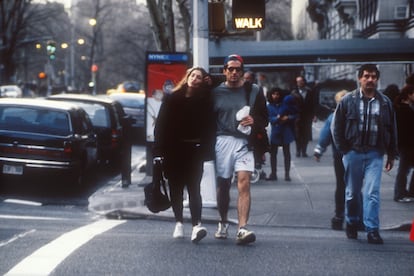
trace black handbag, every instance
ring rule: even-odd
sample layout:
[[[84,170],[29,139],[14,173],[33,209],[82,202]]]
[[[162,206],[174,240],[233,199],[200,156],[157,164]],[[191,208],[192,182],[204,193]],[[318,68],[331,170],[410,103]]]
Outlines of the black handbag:
[[[156,213],[166,210],[171,207],[171,203],[167,191],[166,186],[166,182],[163,175],[162,166],[161,162],[158,161],[154,163],[153,170],[153,178],[151,183],[147,184],[144,188],[145,199],[144,203],[151,212]]]

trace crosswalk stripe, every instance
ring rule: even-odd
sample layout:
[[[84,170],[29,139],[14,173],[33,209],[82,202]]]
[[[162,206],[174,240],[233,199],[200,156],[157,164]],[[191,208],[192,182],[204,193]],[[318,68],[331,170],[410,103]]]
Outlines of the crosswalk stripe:
[[[96,236],[105,232],[121,224],[126,222],[126,220],[100,220],[66,233],[37,250],[32,254],[24,259],[4,275],[48,275],[67,257],[78,248]]]

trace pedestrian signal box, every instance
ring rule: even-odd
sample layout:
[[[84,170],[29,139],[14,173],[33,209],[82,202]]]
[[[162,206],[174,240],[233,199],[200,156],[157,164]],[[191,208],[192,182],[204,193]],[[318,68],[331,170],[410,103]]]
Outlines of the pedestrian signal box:
[[[261,30],[265,28],[265,0],[254,0],[256,1],[248,0],[232,0],[232,19],[233,25],[236,30]]]

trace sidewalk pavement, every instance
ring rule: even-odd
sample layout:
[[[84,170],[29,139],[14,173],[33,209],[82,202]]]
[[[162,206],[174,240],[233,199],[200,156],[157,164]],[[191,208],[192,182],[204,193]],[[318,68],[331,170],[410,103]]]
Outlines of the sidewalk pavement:
[[[295,157],[295,144],[291,144],[292,161],[291,172],[291,182],[284,181],[284,172],[282,150],[280,149],[278,155],[278,181],[267,181],[263,179],[251,184],[251,207],[249,225],[281,227],[324,228],[331,229],[330,221],[334,214],[334,198],[335,182],[332,153],[329,147],[319,163],[312,158],[313,150],[319,136],[319,131],[323,122],[314,123],[314,140],[308,146],[308,158],[301,158]],[[98,191],[89,198],[89,210],[108,217],[128,219],[139,218],[171,220],[175,220],[171,209],[155,214],[151,213],[144,205],[144,193],[143,189],[145,184],[151,182],[151,177],[144,175],[135,164],[132,176],[132,184],[127,188],[121,188],[121,182],[119,177],[115,179],[105,187]],[[393,168],[389,173],[383,172],[381,188],[380,223],[381,230],[393,230],[410,231],[414,217],[414,203],[398,203],[393,201],[394,182],[398,167],[398,160]],[[204,206],[202,216],[203,223],[217,223],[219,218],[217,208]],[[236,206],[237,194],[237,186],[233,184],[231,190],[231,198],[229,214],[230,222],[237,223],[237,210]],[[267,176],[271,170],[268,154],[263,169]],[[190,213],[188,208],[184,208],[184,219],[190,222]]]

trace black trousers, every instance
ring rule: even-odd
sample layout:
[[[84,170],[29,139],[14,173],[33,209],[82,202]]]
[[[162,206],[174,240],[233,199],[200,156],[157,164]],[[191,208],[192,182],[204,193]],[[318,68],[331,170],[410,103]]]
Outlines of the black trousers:
[[[202,199],[200,191],[200,183],[202,178],[204,162],[200,156],[199,148],[194,145],[190,144],[182,146],[179,151],[181,154],[175,156],[172,160],[168,160],[171,165],[168,176],[168,182],[170,190],[170,197],[174,214],[176,221],[183,222],[183,209],[184,189],[187,188],[192,224],[194,226],[201,222],[202,204]]]
[[[335,200],[335,214],[337,217],[344,218],[345,198],[345,189],[346,185],[344,179],[344,172],[345,174],[344,167],[342,161],[342,155],[338,153],[335,153],[333,163],[334,161],[334,168],[336,179]]]
[[[271,173],[272,175],[276,175],[277,171],[277,158],[278,150],[279,146],[277,145],[271,144],[270,160],[271,168]],[[281,146],[283,151],[284,161],[285,170],[285,174],[289,175],[291,163],[291,161],[290,144],[286,144]]]

